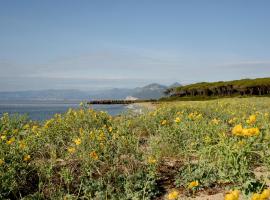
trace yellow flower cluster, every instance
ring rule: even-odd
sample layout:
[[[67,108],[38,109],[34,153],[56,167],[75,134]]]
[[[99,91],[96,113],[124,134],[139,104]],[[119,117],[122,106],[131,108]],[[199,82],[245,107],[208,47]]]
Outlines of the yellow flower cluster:
[[[0,166],[4,164],[6,162],[2,159],[0,159]]]
[[[189,119],[192,120],[201,119],[202,118],[202,114],[200,114],[197,112],[192,112],[194,113],[190,113],[188,116]]]
[[[15,140],[15,137],[11,137],[7,142],[8,145],[10,145],[15,142],[16,138]]]
[[[252,128],[243,128],[241,124],[236,125],[232,130],[232,132],[234,135],[241,136],[254,136],[259,135],[260,131],[259,129],[254,127]]]
[[[176,190],[172,190],[172,191],[168,193],[167,198],[169,200],[176,200],[179,196],[179,192]]]
[[[80,136],[83,136],[84,134],[83,128],[79,128],[79,132]]]
[[[250,115],[248,119],[245,121],[249,124],[254,124],[256,121],[256,115]]]
[[[181,122],[181,118],[180,117],[176,117],[174,121],[176,123],[180,123]]]
[[[114,130],[113,129],[112,127],[109,127],[108,130],[110,133]]]
[[[36,125],[35,124],[32,128],[32,132],[34,133],[38,133],[38,128],[40,128]]]
[[[2,135],[1,138],[1,140],[6,140],[6,136],[4,135]]]
[[[199,186],[199,182],[197,181],[193,181],[189,183],[188,188],[191,189],[195,187]]]
[[[148,157],[148,163],[150,164],[154,164],[158,161],[152,156],[149,156],[151,157]]]
[[[26,161],[30,160],[31,156],[28,154],[24,156],[23,159],[25,161]]]
[[[25,124],[23,127],[24,130],[26,130],[30,128],[30,125],[29,124]]]
[[[207,136],[204,137],[204,141],[205,143],[209,143],[213,140],[212,139],[211,137],[207,135]]]
[[[78,138],[73,140],[74,142],[77,146],[81,144],[81,140],[82,139]]]
[[[219,119],[214,118],[211,122],[216,125],[218,125],[220,121]]]
[[[161,125],[166,125],[167,124],[167,120],[162,120],[161,123]]]
[[[26,148],[26,144],[23,140],[19,142],[19,148],[21,149],[25,149]]]
[[[175,114],[180,115],[181,115],[185,112],[182,111],[179,111]]]
[[[50,127],[53,121],[53,119],[49,119],[51,120],[47,120],[44,125],[44,128],[47,129]]]
[[[70,147],[66,150],[71,154],[75,153],[76,149],[74,147]]]
[[[95,160],[99,160],[97,159],[99,158],[97,153],[94,151],[93,151],[90,153],[90,157]]]
[[[261,194],[257,193],[253,194],[251,198],[251,200],[266,200],[270,198],[270,189],[265,189]]]
[[[238,200],[239,199],[240,191],[239,190],[235,190],[233,191],[229,192],[231,193],[226,194],[224,200]]]
[[[233,124],[237,119],[236,117],[233,118],[228,121],[229,124]]]

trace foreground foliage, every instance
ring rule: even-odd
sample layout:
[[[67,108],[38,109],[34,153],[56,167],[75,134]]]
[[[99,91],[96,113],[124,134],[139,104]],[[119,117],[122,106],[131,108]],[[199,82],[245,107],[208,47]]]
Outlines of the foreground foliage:
[[[31,121],[24,117],[18,116],[11,117],[6,114],[0,119],[0,199],[129,199],[153,199],[157,197],[168,199],[182,199],[189,196],[195,196],[202,191],[209,190],[224,191],[224,199],[236,199],[240,196],[247,199],[268,199],[270,195],[269,187],[270,153],[270,135],[269,128],[270,98],[256,98],[238,99],[231,99],[200,102],[181,102],[159,105],[157,109],[140,115],[132,113],[113,118],[104,112],[96,112],[84,106],[77,110],[70,110],[62,116],[58,114],[53,118],[43,123]]]

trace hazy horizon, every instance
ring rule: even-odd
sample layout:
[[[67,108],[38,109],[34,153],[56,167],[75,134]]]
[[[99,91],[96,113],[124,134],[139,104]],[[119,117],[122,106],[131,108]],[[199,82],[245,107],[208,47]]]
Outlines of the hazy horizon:
[[[167,85],[177,82],[184,84],[206,81],[223,81],[247,78],[270,77],[270,1],[265,0],[255,1],[238,0],[218,1],[211,0],[207,1],[183,1],[171,0],[127,1],[121,0],[111,1],[95,0],[89,1],[53,0],[41,1],[27,0],[23,1],[17,0],[8,1],[0,0],[0,91],[14,91],[60,89],[72,89],[87,90],[113,88],[128,88],[141,87],[151,83],[156,83]]]

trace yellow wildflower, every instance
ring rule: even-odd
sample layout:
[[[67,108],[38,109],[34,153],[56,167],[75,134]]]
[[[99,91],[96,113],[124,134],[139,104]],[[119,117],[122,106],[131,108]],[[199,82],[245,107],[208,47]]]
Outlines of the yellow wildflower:
[[[75,153],[76,149],[74,147],[70,147],[66,150],[68,150],[68,152],[72,154]]]
[[[180,115],[184,113],[179,111],[175,114]]]
[[[246,144],[245,141],[239,141],[237,144],[238,147],[242,147]]]
[[[207,135],[207,136],[204,137],[204,141],[207,143],[210,143],[212,141],[211,137]]]
[[[193,120],[195,118],[195,114],[194,113],[190,113],[188,116],[189,119]]]
[[[180,121],[182,120],[178,117],[176,117],[174,121],[176,123],[182,122]]]
[[[24,156],[23,160],[26,161],[30,160],[31,156],[28,154]]]
[[[243,131],[243,128],[241,124],[236,125],[232,130],[232,133],[235,135],[241,135]]]
[[[258,128],[249,128],[248,131],[251,136],[258,135],[259,135],[260,131]]]
[[[83,128],[79,128],[79,132],[80,136],[83,136],[84,135]]]
[[[263,200],[261,198],[261,194],[257,193],[254,193],[251,198],[251,200]]]
[[[162,120],[161,123],[161,125],[166,125],[167,124],[167,120]]]
[[[0,166],[4,164],[5,163],[3,159],[0,159]]]
[[[81,139],[79,138],[75,139],[74,138],[74,142],[77,146],[81,144]]]
[[[94,151],[93,151],[90,153],[90,157],[95,160],[99,160],[97,159],[99,158],[97,153]]]
[[[84,110],[82,109],[79,110],[79,115],[82,116],[84,115]]]
[[[175,190],[171,191],[167,196],[167,199],[170,200],[174,200],[178,198],[179,196],[179,192]]]
[[[201,119],[202,118],[202,114],[198,114],[198,112],[193,112],[195,113],[190,113],[188,116],[188,117],[190,120]]]
[[[197,181],[193,181],[189,183],[188,188],[191,189],[198,186],[199,184],[199,182]]]
[[[1,138],[2,140],[6,140],[6,136],[4,135],[2,135]]]
[[[150,156],[148,159],[148,163],[151,164],[155,164],[157,161],[154,157]]]
[[[33,133],[37,132],[38,128],[37,124],[36,126],[35,124],[32,128],[32,132],[35,132]]]
[[[105,140],[105,135],[103,131],[101,131],[98,137],[98,140],[101,141]]]
[[[226,194],[224,199],[227,200],[238,200],[239,199],[240,191],[239,190],[236,190],[232,191],[228,194]]]
[[[93,140],[95,137],[94,132],[92,130],[89,134],[90,139]]]
[[[270,198],[270,189],[264,189],[262,193],[261,192],[261,197],[262,199],[266,199]]]
[[[52,119],[49,120],[48,119],[44,125],[44,128],[47,129],[48,129],[52,122]]]
[[[101,141],[100,144],[99,144],[101,149],[104,149],[105,146],[104,145]]]
[[[20,141],[19,144],[19,148],[21,149],[25,149],[26,145],[24,141]]]
[[[18,133],[18,129],[14,129],[13,132],[13,134],[17,134]]]
[[[7,142],[8,145],[10,145],[15,142],[15,137],[11,137],[13,138],[10,138]]]
[[[250,134],[249,129],[244,128],[242,131],[243,132],[239,135],[246,136],[250,136]]]
[[[198,114],[196,117],[197,119],[201,119],[202,118],[202,114]]]
[[[256,115],[252,114],[254,115],[250,115],[248,119],[245,121],[249,124],[252,124],[256,122]]]
[[[235,200],[238,200],[239,199],[240,191],[238,190],[234,190],[230,193],[235,197]]]
[[[112,132],[114,130],[112,129],[114,128],[110,127],[108,128],[109,132]]]
[[[29,130],[30,126],[31,125],[27,124],[23,126],[23,129],[27,130],[28,128]]]
[[[236,197],[235,196],[235,195],[231,193],[227,194],[226,193],[224,200],[237,200],[240,198]]]
[[[238,119],[234,117],[234,118],[231,119],[227,122],[230,124],[232,124]]]
[[[221,120],[219,120],[215,118],[214,118],[211,122],[216,125],[218,125],[220,121]]]

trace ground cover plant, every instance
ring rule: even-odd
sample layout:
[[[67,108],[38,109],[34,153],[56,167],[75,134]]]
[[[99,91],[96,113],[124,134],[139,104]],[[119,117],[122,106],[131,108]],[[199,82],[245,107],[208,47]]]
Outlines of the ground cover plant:
[[[155,110],[146,110],[143,114],[129,113],[117,117],[113,117],[104,112],[97,112],[84,105],[79,109],[75,110],[71,109],[63,115],[56,114],[54,118],[41,123],[29,120],[24,116],[15,116],[3,115],[0,120],[0,199],[7,199],[173,199],[186,199],[198,196],[202,193],[212,194],[222,192],[224,199],[230,200],[243,199],[269,199],[270,143],[270,98],[231,98],[217,100],[197,102],[180,102],[160,103]]]

